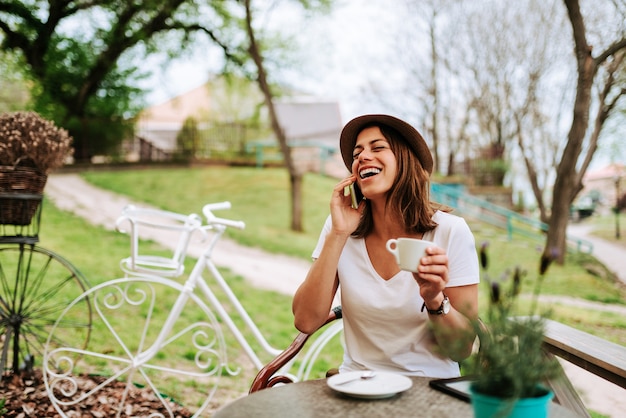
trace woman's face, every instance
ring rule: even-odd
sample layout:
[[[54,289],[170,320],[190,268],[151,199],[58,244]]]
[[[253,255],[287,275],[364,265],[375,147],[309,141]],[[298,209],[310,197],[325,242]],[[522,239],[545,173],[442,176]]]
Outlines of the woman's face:
[[[373,126],[364,129],[358,134],[353,152],[353,156],[352,173],[357,176],[357,182],[364,196],[371,200],[373,200],[379,197],[385,198],[387,193],[391,188],[395,181],[397,170],[397,160],[391,149],[389,142],[383,135],[379,127]]]

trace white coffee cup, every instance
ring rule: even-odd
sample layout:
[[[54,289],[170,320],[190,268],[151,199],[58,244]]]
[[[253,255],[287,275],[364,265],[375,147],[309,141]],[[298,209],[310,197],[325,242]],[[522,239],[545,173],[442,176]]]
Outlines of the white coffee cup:
[[[394,255],[399,266],[403,270],[414,272],[417,272],[418,266],[421,258],[425,256],[425,252],[426,248],[436,246],[433,242],[418,239],[408,238],[399,238],[397,239],[391,239],[387,241],[386,246],[387,250]]]

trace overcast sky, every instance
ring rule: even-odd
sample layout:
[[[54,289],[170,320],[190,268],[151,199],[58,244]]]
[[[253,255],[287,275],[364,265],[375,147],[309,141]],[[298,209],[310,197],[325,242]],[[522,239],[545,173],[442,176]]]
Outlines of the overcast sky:
[[[289,34],[296,33],[305,45],[301,57],[302,69],[285,74],[287,81],[320,98],[339,101],[342,113],[342,117],[345,121],[358,114],[371,111],[384,111],[373,104],[364,103],[359,98],[361,90],[365,88],[370,78],[376,77],[376,66],[374,60],[383,56],[374,52],[380,50],[382,54],[390,41],[390,23],[396,16],[389,11],[389,2],[382,0],[341,0],[336,2],[334,12],[329,17],[319,17],[306,21],[286,9],[274,12],[271,24],[280,26],[282,30]],[[193,56],[178,59],[169,63],[166,67],[155,67],[154,75],[145,86],[153,91],[148,96],[149,104],[157,104],[201,85],[207,81],[210,75],[219,70],[219,51],[213,56],[207,54],[208,49],[199,46]]]

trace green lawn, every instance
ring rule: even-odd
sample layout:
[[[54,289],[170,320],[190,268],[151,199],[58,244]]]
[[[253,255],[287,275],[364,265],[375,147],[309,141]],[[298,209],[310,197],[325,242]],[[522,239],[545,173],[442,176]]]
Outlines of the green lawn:
[[[328,213],[330,191],[336,180],[314,175],[307,175],[304,179],[303,225],[305,232],[294,232],[289,229],[290,213],[288,173],[283,169],[205,167],[207,168],[174,168],[113,172],[88,172],[84,174],[85,178],[94,184],[161,208],[182,213],[200,213],[203,205],[210,202],[231,201],[232,210],[218,212],[218,216],[245,221],[246,227],[244,231],[228,230],[228,236],[245,245],[259,247],[271,252],[309,258],[320,230]]]
[[[245,245],[257,246],[268,251],[296,256],[308,259],[317,240],[320,228],[328,214],[329,196],[336,179],[314,174],[305,174],[304,181],[303,223],[305,232],[294,232],[289,229],[290,221],[289,182],[287,172],[281,168],[269,169],[212,167],[173,168],[108,172],[93,171],[84,173],[84,177],[91,183],[151,204],[161,208],[184,213],[199,212],[204,203],[228,200],[233,205],[231,210],[220,212],[220,216],[246,221],[246,227],[244,231],[228,230],[228,236]],[[615,277],[592,257],[584,254],[573,254],[568,256],[566,264],[551,266],[543,287],[543,294],[564,295],[594,301],[621,304],[626,303],[626,291],[616,283]],[[467,219],[475,235],[477,246],[484,242],[489,242],[490,275],[497,278],[518,265],[528,272],[525,290],[529,293],[538,268],[541,248],[521,237],[508,240],[505,232],[476,221]],[[626,345],[626,320],[611,324],[621,331],[605,336]],[[560,316],[559,310],[555,310],[555,318],[573,325],[580,324],[580,319],[570,319],[569,311]],[[599,324],[594,320],[589,326],[581,325],[592,330]]]

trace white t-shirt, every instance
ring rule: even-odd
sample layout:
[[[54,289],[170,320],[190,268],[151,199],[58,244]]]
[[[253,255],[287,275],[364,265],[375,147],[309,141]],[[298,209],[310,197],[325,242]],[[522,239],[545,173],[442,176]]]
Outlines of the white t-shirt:
[[[340,372],[369,369],[397,372],[402,374],[443,378],[460,376],[459,364],[444,356],[437,354],[438,346],[428,325],[429,319],[426,311],[420,312],[423,302],[418,286],[411,272],[402,271],[387,281],[378,275],[369,258],[364,239],[349,237],[339,259],[338,270],[344,326],[345,347],[343,363],[340,368]],[[479,267],[474,238],[464,219],[438,210],[432,218],[438,225],[435,229],[424,234],[423,238],[446,250],[449,260],[449,288],[479,283]],[[330,215],[326,221],[312,258],[318,258],[331,225]]]

